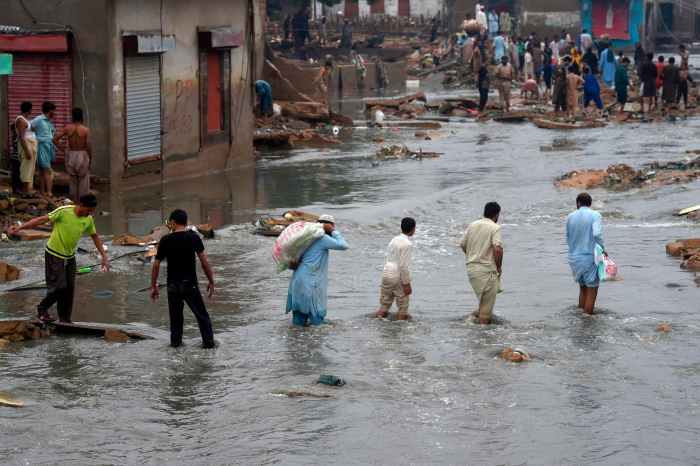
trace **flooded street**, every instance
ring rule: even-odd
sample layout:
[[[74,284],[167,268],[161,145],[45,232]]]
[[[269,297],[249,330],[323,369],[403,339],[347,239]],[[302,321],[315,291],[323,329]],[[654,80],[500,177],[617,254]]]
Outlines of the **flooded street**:
[[[567,265],[564,221],[575,205],[576,191],[556,189],[553,179],[571,170],[680,159],[687,149],[697,149],[698,118],[674,123],[617,125],[578,132],[547,131],[528,124],[448,123],[431,142],[414,137],[415,130],[356,130],[350,142],[331,148],[268,154],[258,162],[254,182],[228,174],[130,193],[109,203],[109,215],[96,219],[102,233],[145,233],[177,206],[192,212],[193,220],[227,224],[205,243],[218,280],[218,292],[208,304],[220,348],[202,351],[196,322],[186,310],[186,347],[169,349],[166,297],[154,305],[140,289],[148,286],[150,269],[133,259],[116,262],[112,273],[79,277],[74,320],[134,325],[158,339],[128,344],[109,344],[99,339],[59,338],[26,343],[0,353],[0,388],[27,402],[23,410],[0,409],[0,455],[3,464],[495,464],[700,464],[700,290],[663,247],[671,239],[698,236],[698,225],[672,215],[677,209],[697,204],[700,182],[619,193],[593,190],[594,207],[603,212],[606,246],[625,280],[601,287],[598,316],[585,317],[574,307],[579,293]],[[289,273],[276,275],[271,257],[272,239],[253,235],[250,222],[256,214],[279,213],[291,208],[333,215],[351,250],[331,253],[328,324],[317,328],[294,329],[284,311]],[[494,310],[504,324],[482,328],[463,319],[476,307],[458,242],[467,224],[480,216],[486,201],[500,202],[505,248],[503,288]],[[412,323],[398,323],[367,318],[378,306],[378,286],[386,247],[405,215],[416,217],[418,228],[414,243]],[[374,162],[370,157],[379,146],[371,140],[381,135],[386,142],[445,153],[439,160]],[[42,279],[43,256],[40,243],[16,243],[2,248],[9,262],[21,262],[28,275],[21,283]],[[1,294],[0,317],[33,316],[42,291]],[[495,357],[506,346],[524,347],[535,359],[518,366]],[[335,390],[313,384],[320,374],[335,374],[349,383]],[[555,153],[539,150],[564,137],[579,148]],[[278,393],[291,390],[314,392],[331,398],[289,398]],[[674,330],[666,335],[654,332],[659,321],[671,321]],[[96,263],[94,255],[82,255],[78,263]]]

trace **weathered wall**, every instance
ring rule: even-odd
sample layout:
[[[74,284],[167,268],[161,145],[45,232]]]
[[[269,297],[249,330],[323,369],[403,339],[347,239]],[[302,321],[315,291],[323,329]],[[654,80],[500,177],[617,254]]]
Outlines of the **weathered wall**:
[[[255,45],[255,38],[261,34],[254,30],[256,21],[250,13],[255,11],[254,0],[209,0],[204,8],[200,3],[187,0],[114,0],[112,15],[112,39],[110,49],[112,68],[110,75],[111,103],[113,109],[112,128],[112,181],[126,186],[143,183],[141,172],[151,172],[162,169],[163,179],[180,178],[254,163],[252,146],[253,114],[253,84],[258,70],[262,65],[262,47]],[[122,31],[160,31],[164,35],[175,35],[177,46],[161,55],[162,123],[163,127],[162,160],[133,168],[124,166],[125,158],[124,89]],[[243,46],[231,50],[231,143],[200,144],[199,57],[198,27],[213,27],[230,26],[243,32]]]
[[[94,157],[92,171],[101,176],[109,175],[109,111],[107,103],[108,88],[106,79],[108,33],[107,0],[76,0],[69,2],[62,0],[24,0],[25,10],[18,1],[3,1],[0,16],[0,24],[40,29],[66,27],[73,31],[70,43],[72,57],[73,79],[73,105],[81,107],[86,111],[87,123],[92,131]],[[0,146],[4,152],[7,146],[7,131],[1,131],[0,136]],[[7,113],[6,109],[1,109],[0,119],[6,124]],[[34,109],[38,115],[40,109]],[[77,3],[80,7],[74,8]]]
[[[572,34],[579,33],[581,29],[581,5],[580,0],[557,0],[555,3],[550,0],[521,0],[519,5],[520,13],[520,33],[525,35],[535,31],[541,37],[556,35],[560,34],[562,30],[566,30]]]

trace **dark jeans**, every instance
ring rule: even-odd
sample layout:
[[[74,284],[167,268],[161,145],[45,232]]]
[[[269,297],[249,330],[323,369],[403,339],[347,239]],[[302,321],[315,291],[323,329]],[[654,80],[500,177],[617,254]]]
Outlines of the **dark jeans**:
[[[71,317],[74,297],[75,285],[76,263],[75,258],[67,259],[61,259],[45,251],[45,276],[47,287],[47,294],[37,307],[40,314],[46,313],[51,306],[56,303],[59,320],[65,322],[71,322]]]
[[[168,283],[168,302],[170,318],[171,336],[171,346],[176,347],[181,346],[182,342],[184,320],[183,315],[184,304],[186,303],[193,313],[198,323],[203,342],[204,348],[211,348],[215,346],[212,326],[209,314],[208,314],[197,283],[186,281],[178,282]]]
[[[486,106],[488,100],[489,90],[490,89],[484,89],[480,88],[479,91],[480,95],[479,112],[483,112]]]

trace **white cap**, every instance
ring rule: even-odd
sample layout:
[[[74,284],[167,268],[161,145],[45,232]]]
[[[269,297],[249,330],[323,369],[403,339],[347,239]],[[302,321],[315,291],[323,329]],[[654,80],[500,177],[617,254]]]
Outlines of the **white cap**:
[[[335,220],[333,216],[325,214],[320,216],[318,221],[321,222],[325,222],[333,224],[335,224]]]

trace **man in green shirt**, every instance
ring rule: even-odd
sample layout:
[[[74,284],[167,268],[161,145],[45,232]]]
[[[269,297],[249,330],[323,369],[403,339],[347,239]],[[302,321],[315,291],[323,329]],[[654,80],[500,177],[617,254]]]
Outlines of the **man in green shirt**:
[[[68,205],[60,207],[51,212],[47,215],[35,218],[21,225],[9,229],[9,233],[13,234],[23,229],[30,229],[48,222],[52,223],[53,230],[45,248],[45,273],[47,288],[47,295],[40,303],[38,307],[38,319],[44,322],[48,322],[52,320],[48,312],[49,308],[56,302],[59,321],[70,323],[73,303],[76,266],[75,254],[80,239],[85,233],[91,237],[102,258],[101,263],[103,272],[109,270],[108,259],[101,240],[97,233],[92,215],[97,205],[97,201],[94,195],[88,194],[81,197],[78,205]]]

